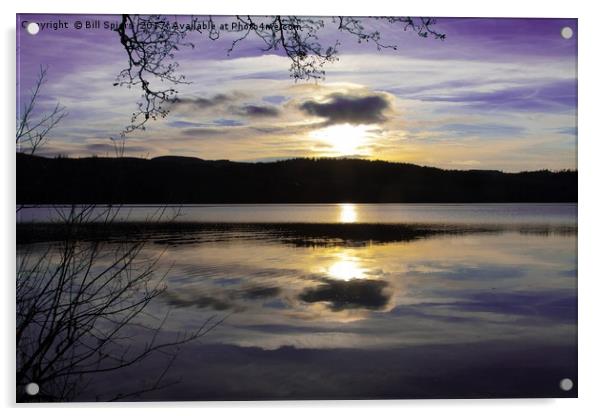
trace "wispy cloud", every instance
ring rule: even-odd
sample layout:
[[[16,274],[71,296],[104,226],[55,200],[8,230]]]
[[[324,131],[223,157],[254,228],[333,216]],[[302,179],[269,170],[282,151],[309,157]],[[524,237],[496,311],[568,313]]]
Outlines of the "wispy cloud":
[[[432,95],[416,96],[415,98],[426,101],[462,103],[472,107],[479,107],[486,106],[495,110],[499,109],[508,110],[549,111],[563,111],[576,109],[577,99],[577,84],[575,78],[550,82],[543,84],[536,84],[525,86],[513,87],[485,92],[459,92],[446,95]]]

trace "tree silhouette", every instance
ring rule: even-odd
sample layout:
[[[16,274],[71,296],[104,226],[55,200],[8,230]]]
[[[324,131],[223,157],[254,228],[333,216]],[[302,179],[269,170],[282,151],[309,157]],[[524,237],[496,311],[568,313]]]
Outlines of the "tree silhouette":
[[[436,20],[432,18],[392,17],[353,17],[339,16],[324,18],[292,16],[237,16],[235,18],[238,24],[236,32],[241,32],[232,42],[226,53],[231,54],[240,42],[251,39],[260,40],[265,53],[282,51],[290,61],[290,75],[295,80],[322,80],[325,76],[325,65],[338,59],[340,44],[339,39],[324,45],[320,35],[326,30],[334,28],[342,35],[349,36],[361,43],[372,43],[378,50],[387,49],[397,50],[397,44],[386,42],[380,31],[367,28],[370,21],[382,21],[403,32],[412,32],[423,38],[445,39],[445,35],[433,29]],[[124,14],[116,31],[127,56],[127,65],[118,75],[114,85],[139,88],[143,91],[137,109],[132,115],[130,125],[123,130],[122,136],[137,129],[144,129],[148,121],[166,117],[169,112],[169,103],[177,99],[177,85],[188,83],[184,75],[178,74],[178,63],[175,58],[178,49],[196,46],[187,36],[192,32],[203,33],[194,16],[184,18],[179,17],[181,24],[173,24],[166,15],[134,15]],[[222,31],[209,16],[206,32],[209,40],[214,41],[220,38]]]
[[[100,224],[107,229],[112,227],[120,211],[119,206],[99,207],[93,204],[83,205],[74,204],[67,208],[57,206],[56,211],[62,235],[41,252],[33,246],[20,247],[17,256],[16,296],[16,371],[17,401],[69,401],[87,388],[86,376],[113,371],[130,366],[158,353],[167,358],[165,367],[150,384],[136,387],[115,397],[105,397],[104,400],[121,400],[167,386],[165,377],[181,346],[202,336],[223,321],[212,317],[191,332],[177,334],[169,340],[158,341],[168,316],[156,317],[150,325],[139,318],[148,316],[147,305],[165,291],[164,276],[156,274],[159,257],[142,256],[145,241],[89,242],[81,238],[80,230],[93,224]],[[47,67],[41,67],[30,97],[19,110],[16,129],[17,161],[25,150],[33,156],[40,147],[46,144],[48,135],[66,115],[65,108],[58,103],[49,112],[38,114],[35,109],[41,90],[47,79]],[[38,186],[46,171],[34,176],[18,175],[20,186]],[[145,341],[136,349],[132,339],[124,336],[125,332],[133,327],[142,332]],[[41,391],[35,396],[26,395],[25,386],[30,383],[37,383]],[[164,215],[164,209],[159,209],[156,216],[147,222],[171,220]],[[18,214],[25,206],[19,203],[16,209]]]

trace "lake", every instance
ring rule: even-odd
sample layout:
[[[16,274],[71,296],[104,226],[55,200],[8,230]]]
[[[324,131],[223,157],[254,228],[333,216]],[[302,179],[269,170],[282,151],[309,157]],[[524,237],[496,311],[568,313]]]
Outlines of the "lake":
[[[141,221],[161,219],[178,222],[237,223],[405,223],[455,224],[460,223],[478,224],[482,223],[495,224],[519,223],[526,224],[567,224],[576,227],[577,211],[577,204],[364,204],[343,203],[339,204],[243,204],[221,205],[139,205],[113,206],[113,212],[117,221]],[[18,213],[17,222],[44,221],[56,220],[68,213],[72,206],[51,205],[47,206],[24,207]],[[101,214],[109,207],[103,205],[94,210]]]
[[[138,206],[119,207],[110,223],[91,227],[77,237],[78,247],[100,247],[107,254],[134,242],[143,242],[136,261],[153,265],[153,279],[164,278],[165,289],[147,305],[142,315],[127,328],[132,344],[148,342],[148,335],[136,327],[161,322],[160,340],[200,328],[209,318],[220,323],[199,339],[181,345],[164,378],[165,388],[144,391],[129,400],[304,399],[492,397],[575,397],[578,390],[560,391],[560,379],[577,380],[577,204],[285,204],[281,205],[210,205],[174,207]],[[36,259],[60,249],[60,214],[70,211],[68,207],[30,207],[18,211],[18,265],[25,257]],[[89,377],[90,387],[73,400],[92,400],[121,393],[162,373],[167,359],[159,353],[126,368]],[[98,221],[105,207],[96,207],[90,218]],[[93,266],[102,270],[103,260]]]

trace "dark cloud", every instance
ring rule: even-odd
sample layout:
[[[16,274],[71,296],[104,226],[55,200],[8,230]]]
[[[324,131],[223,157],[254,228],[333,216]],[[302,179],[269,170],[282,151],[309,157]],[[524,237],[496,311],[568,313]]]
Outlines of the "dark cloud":
[[[277,107],[266,105],[245,105],[245,106],[233,108],[233,111],[238,115],[249,117],[258,117],[256,118],[265,117],[274,117],[279,115],[280,111]]]
[[[282,290],[278,287],[253,287],[244,290],[241,295],[243,298],[252,300],[257,299],[261,299],[270,298],[278,295]]]
[[[187,307],[210,308],[218,311],[222,311],[232,309],[237,309],[231,301],[210,296],[197,294],[188,298],[173,292],[166,291],[162,295],[163,298],[169,305],[180,308]]]
[[[302,301],[310,303],[321,302],[327,302],[331,310],[336,311],[340,311],[348,309],[362,309],[379,310],[384,308],[388,304],[391,294],[384,292],[389,283],[381,280],[357,279],[347,281],[333,280],[325,280],[327,282],[316,287],[306,289],[298,296]]]
[[[172,104],[173,108],[188,106],[199,109],[211,108],[219,105],[226,104],[233,102],[238,98],[236,94],[230,95],[220,93],[215,95],[212,97],[186,98],[176,98]]]
[[[173,101],[171,105],[171,109],[180,109],[188,113],[194,113],[200,111],[208,111],[232,114],[237,116],[253,118],[259,118],[276,117],[280,115],[281,111],[277,106],[270,104],[242,104],[241,102],[247,95],[240,92],[235,92],[228,94],[217,94],[211,97],[187,98],[178,98]],[[212,123],[207,124],[184,122],[180,122],[174,127],[192,127],[196,124],[197,127],[208,126],[215,124],[225,126],[238,126],[243,124],[241,121],[229,119],[222,118],[214,120]]]
[[[187,307],[208,308],[220,311],[231,310],[240,311],[244,309],[244,306],[236,303],[238,299],[254,301],[272,298],[281,293],[281,288],[274,286],[253,286],[239,290],[222,290],[217,293],[206,293],[200,290],[193,289],[185,293],[179,293],[171,291],[167,291],[162,294],[163,299],[171,306],[183,308]]]
[[[339,333],[360,334],[364,332],[364,328],[352,327],[335,327],[309,326],[298,325],[276,324],[251,324],[249,325],[237,325],[234,327],[268,334],[320,334],[325,332],[334,333]]]
[[[320,117],[326,119],[325,124],[328,125],[346,123],[357,125],[358,124],[371,124],[386,121],[385,112],[391,108],[391,103],[384,94],[376,93],[369,95],[349,95],[342,93],[334,93],[329,95],[326,101],[321,101],[309,100],[302,103],[299,107],[302,111],[309,115]]]

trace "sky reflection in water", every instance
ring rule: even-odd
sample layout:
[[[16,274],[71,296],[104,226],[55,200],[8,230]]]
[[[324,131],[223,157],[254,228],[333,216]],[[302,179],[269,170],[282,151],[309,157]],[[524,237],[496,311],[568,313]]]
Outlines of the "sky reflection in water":
[[[573,339],[576,329],[576,235],[556,234],[547,235],[501,232],[484,234],[448,235],[381,244],[314,246],[304,247],[264,238],[185,244],[169,246],[161,262],[173,264],[165,296],[155,308],[176,307],[180,326],[190,327],[206,318],[207,314],[234,312],[212,337],[212,341],[272,349],[287,345],[317,348],[332,347],[376,347],[502,339],[547,339],[561,342]]]
[[[511,216],[508,227],[454,231],[399,231],[390,225],[369,227],[357,224],[338,225],[268,224],[240,227],[214,226],[204,229],[147,232],[143,257],[153,258],[161,254],[159,269],[167,273],[167,291],[148,306],[148,316],[161,316],[170,311],[163,333],[197,329],[211,315],[227,319],[199,343],[184,346],[169,376],[187,381],[185,385],[146,395],[142,399],[168,400],[299,398],[518,397],[559,396],[558,379],[576,376],[577,286],[577,240],[575,207],[563,205],[546,217],[537,206],[535,214]],[[123,380],[157,373],[160,363],[150,360],[128,376],[130,368],[117,375],[103,376],[91,394],[126,388]],[[362,207],[352,204],[334,205],[340,223],[354,223],[362,214]],[[517,221],[529,225],[529,215],[540,215],[537,228],[514,227]],[[506,212],[524,212],[524,207],[505,207]]]

